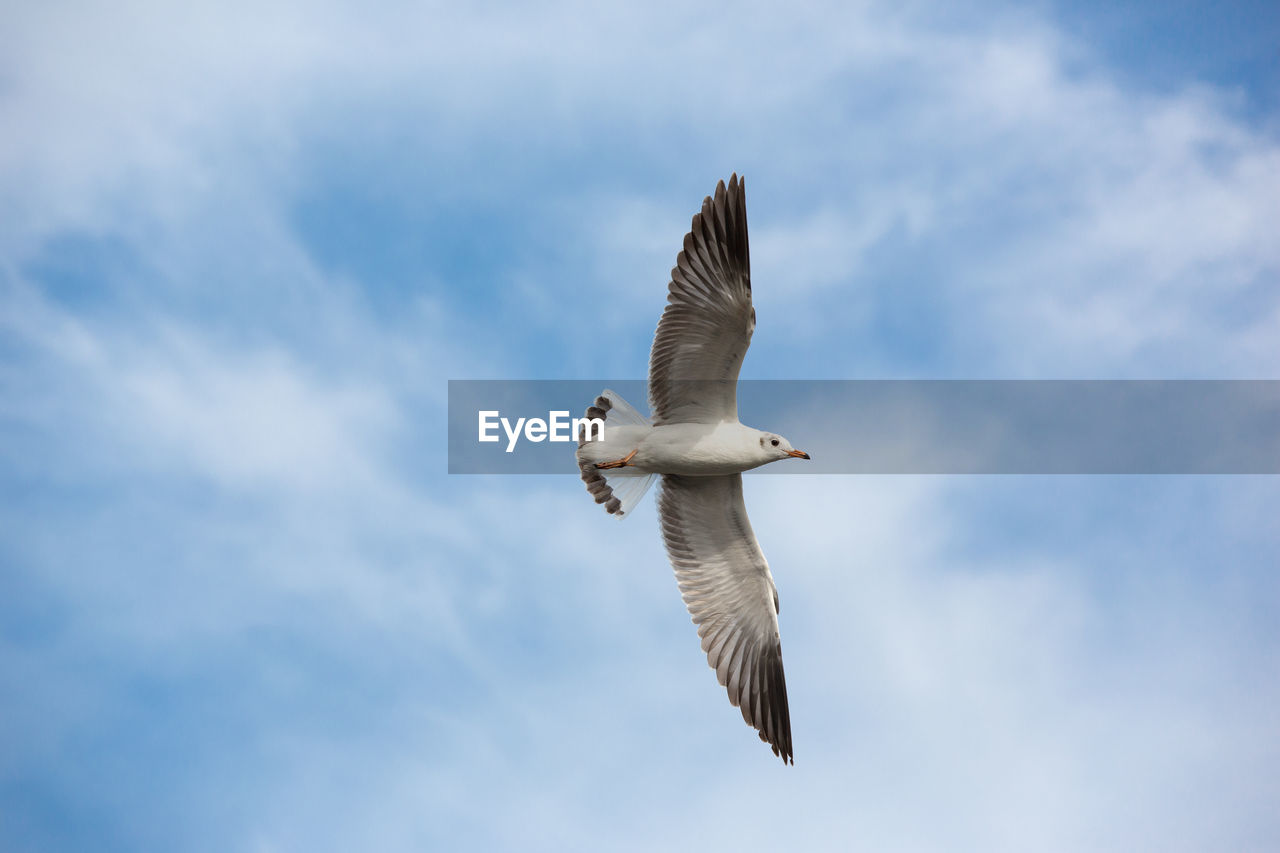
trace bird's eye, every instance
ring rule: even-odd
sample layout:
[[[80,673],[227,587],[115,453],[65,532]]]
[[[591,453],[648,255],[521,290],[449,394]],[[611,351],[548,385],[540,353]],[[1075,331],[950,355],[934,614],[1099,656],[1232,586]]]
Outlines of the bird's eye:
[[[775,438],[776,439],[772,439],[771,444],[775,447],[779,446],[779,440]]]

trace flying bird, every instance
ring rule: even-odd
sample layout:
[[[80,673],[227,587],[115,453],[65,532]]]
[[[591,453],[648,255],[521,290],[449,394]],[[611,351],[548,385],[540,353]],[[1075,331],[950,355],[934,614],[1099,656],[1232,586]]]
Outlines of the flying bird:
[[[755,538],[744,506],[741,473],[778,460],[810,457],[781,436],[740,424],[736,400],[737,378],[757,321],[752,301],[744,182],[735,173],[726,185],[722,180],[695,216],[672,271],[667,304],[656,330],[649,363],[649,402],[652,418],[644,417],[613,391],[605,390],[587,410],[587,416],[605,421],[602,432],[590,441],[584,429],[576,454],[582,478],[594,499],[617,518],[628,515],[658,475],[663,478],[658,507],[663,538],[680,589],[712,669],[745,720],[786,764],[794,761],[778,623],[778,597],[769,566]]]

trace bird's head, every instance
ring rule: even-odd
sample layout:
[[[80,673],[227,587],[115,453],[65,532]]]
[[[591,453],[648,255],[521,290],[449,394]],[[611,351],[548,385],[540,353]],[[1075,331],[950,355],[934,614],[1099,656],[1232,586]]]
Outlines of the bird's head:
[[[787,458],[811,459],[808,453],[794,449],[786,438],[776,434],[768,433],[761,433],[759,439],[761,449],[770,461],[774,461]]]

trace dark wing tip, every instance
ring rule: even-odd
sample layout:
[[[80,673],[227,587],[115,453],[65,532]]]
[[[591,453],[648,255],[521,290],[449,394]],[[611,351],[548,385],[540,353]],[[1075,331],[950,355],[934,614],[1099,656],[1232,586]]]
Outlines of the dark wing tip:
[[[735,245],[736,255],[736,263],[742,276],[746,291],[751,292],[749,246],[745,194],[745,177],[739,177],[736,172],[730,178],[727,202],[729,219],[731,220],[733,232],[732,241]]]
[[[753,677],[760,686],[758,704],[742,702],[743,716],[747,723],[756,729],[760,740],[768,744],[775,755],[781,757],[785,764],[794,764],[789,709],[781,651],[780,642],[776,642],[760,656]]]
[[[768,734],[770,744],[785,762],[794,764],[788,702],[780,642],[776,642],[765,659],[767,670],[766,683],[769,687],[769,708],[765,721],[757,721]]]

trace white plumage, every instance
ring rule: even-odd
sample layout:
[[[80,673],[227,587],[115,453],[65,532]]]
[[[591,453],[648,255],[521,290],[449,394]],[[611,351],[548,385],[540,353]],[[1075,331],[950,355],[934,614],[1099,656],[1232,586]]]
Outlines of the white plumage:
[[[739,371],[754,330],[744,183],[734,174],[727,185],[722,181],[695,216],[672,274],[667,305],[658,326],[650,358],[649,393],[652,420],[646,419],[613,392],[606,390],[586,413],[607,420],[601,440],[580,443],[576,456],[589,491],[610,513],[624,518],[639,501],[656,475],[663,476],[659,510],[663,538],[682,594],[713,670],[744,718],[786,763],[792,761],[793,752],[777,617],[778,598],[769,567],[752,531],[742,497],[741,472],[784,458],[810,458],[780,436],[744,426],[738,421],[736,388]]]

